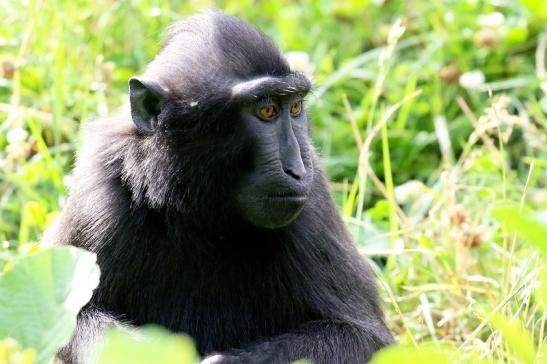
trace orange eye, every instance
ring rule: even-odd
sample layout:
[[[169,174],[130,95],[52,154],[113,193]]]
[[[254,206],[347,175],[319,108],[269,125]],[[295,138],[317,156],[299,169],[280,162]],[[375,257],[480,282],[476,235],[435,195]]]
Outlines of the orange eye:
[[[293,116],[296,116],[300,114],[302,109],[302,100],[299,100],[292,103],[291,107],[290,111]]]
[[[276,110],[274,105],[264,105],[266,106],[261,106],[258,110],[258,115],[261,119],[266,120],[272,119],[275,115],[276,114]]]

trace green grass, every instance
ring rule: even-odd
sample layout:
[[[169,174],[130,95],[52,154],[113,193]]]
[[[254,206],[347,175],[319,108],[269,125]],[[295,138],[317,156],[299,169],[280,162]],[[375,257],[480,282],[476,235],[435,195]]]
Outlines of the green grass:
[[[109,1],[19,1],[0,0],[0,242],[0,262],[4,263],[30,248],[62,207],[78,141],[81,122],[114,114],[126,98],[128,77],[140,73],[158,49],[164,28],[172,21],[206,6],[216,6],[259,26],[286,51],[305,51],[313,68],[314,90],[308,101],[313,122],[313,134],[336,199],[361,251],[375,262],[390,327],[403,345],[431,345],[422,351],[445,349],[464,362],[542,362],[541,349],[547,345],[546,317],[539,280],[545,261],[533,244],[539,238],[533,224],[547,225],[547,79],[545,69],[547,2],[529,0],[485,1],[477,0],[310,1]],[[465,87],[465,73],[479,70],[486,80]],[[511,215],[493,216],[496,206],[515,206]]]

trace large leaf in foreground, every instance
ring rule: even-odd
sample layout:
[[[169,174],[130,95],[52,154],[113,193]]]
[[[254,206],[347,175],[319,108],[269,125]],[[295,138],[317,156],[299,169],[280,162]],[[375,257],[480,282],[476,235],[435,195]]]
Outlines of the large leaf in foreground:
[[[191,338],[184,335],[172,334],[165,330],[158,327],[145,327],[137,333],[132,333],[126,330],[116,328],[112,329],[107,332],[104,346],[99,355],[99,364],[117,364],[121,363],[142,364],[153,364],[157,363],[170,364],[193,364],[198,362],[199,357]]]
[[[465,363],[482,364],[486,364],[489,362],[480,359],[478,353],[474,351],[468,351],[465,353],[460,353],[453,344],[447,343],[423,343],[416,347],[411,347],[400,345],[386,347],[374,354],[370,364],[414,363],[423,364],[461,364]]]
[[[419,347],[392,346],[383,349],[375,354],[371,360],[371,364],[381,364],[404,363],[436,364],[440,363],[447,364],[457,363],[453,358],[453,353],[444,351],[431,347],[424,346]]]
[[[33,348],[37,352],[36,364],[45,363],[70,339],[76,324],[76,316],[81,307],[91,298],[92,291],[97,285],[99,281],[99,268],[95,263],[96,255],[74,247],[54,247],[42,251],[36,254],[27,256],[16,262],[12,269],[0,275],[0,338],[10,337],[18,341],[23,348]]]

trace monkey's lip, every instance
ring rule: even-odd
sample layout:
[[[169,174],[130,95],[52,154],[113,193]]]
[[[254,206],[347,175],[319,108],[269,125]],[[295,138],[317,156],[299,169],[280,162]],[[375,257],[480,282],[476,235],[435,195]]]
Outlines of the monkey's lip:
[[[267,196],[270,201],[286,202],[301,203],[305,203],[307,199],[307,196],[302,194],[296,194],[288,192],[281,192],[283,193],[268,194]]]

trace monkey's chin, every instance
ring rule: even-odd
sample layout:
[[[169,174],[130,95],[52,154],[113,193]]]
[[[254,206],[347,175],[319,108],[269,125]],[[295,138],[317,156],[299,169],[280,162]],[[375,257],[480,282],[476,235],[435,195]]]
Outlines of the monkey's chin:
[[[244,218],[255,226],[268,229],[278,229],[286,226],[296,219],[304,207],[307,200],[307,196],[267,196],[267,197],[245,203],[241,210]]]

